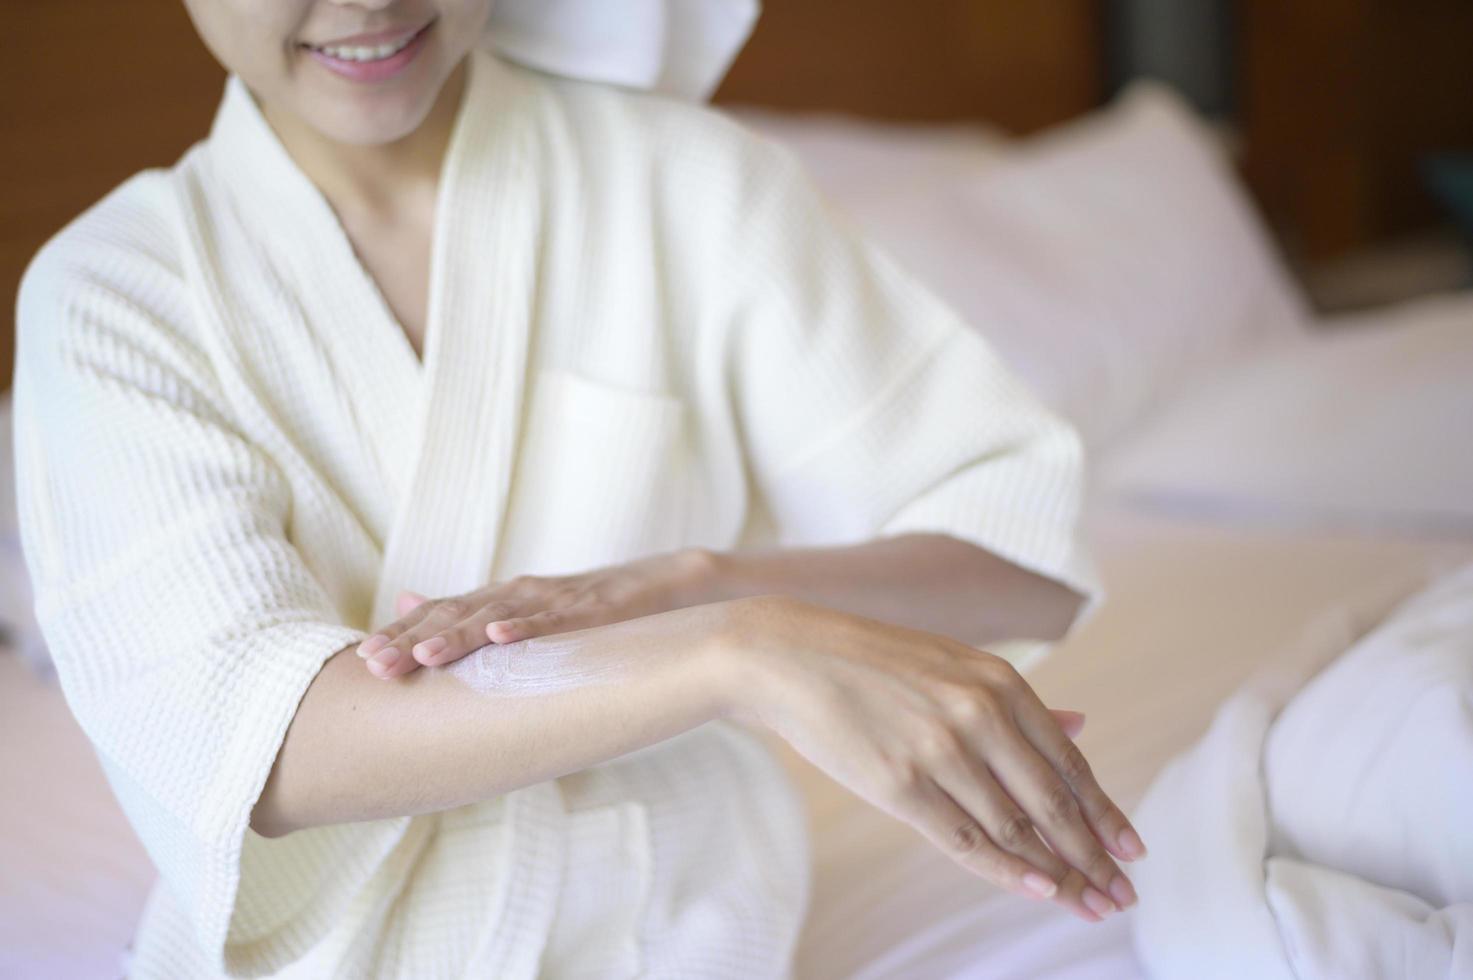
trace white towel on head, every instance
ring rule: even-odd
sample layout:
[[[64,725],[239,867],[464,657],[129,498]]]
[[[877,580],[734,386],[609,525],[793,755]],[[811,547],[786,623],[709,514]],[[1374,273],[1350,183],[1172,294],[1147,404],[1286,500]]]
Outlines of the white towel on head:
[[[509,59],[545,72],[629,87],[654,90],[693,100],[708,99],[748,38],[760,10],[760,0],[496,0],[487,29],[490,46]]]

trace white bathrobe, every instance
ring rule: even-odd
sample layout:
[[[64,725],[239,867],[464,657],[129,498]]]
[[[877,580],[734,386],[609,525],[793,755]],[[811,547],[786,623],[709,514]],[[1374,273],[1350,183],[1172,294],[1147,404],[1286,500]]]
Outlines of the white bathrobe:
[[[545,76],[476,50],[439,185],[424,362],[420,362],[325,200],[284,151],[240,80],[230,76],[210,133],[173,165],[136,174],[50,239],[27,268],[20,293],[15,406],[20,523],[40,621],[68,700],[160,874],[137,935],[132,976],[780,977],[786,974],[809,894],[806,826],[799,796],[753,732],[722,720],[587,771],[437,814],[318,827],[270,840],[249,830],[248,817],[300,699],[326,657],[390,620],[400,588],[444,596],[521,573],[565,573],[685,546],[841,544],[922,529],[953,533],[1089,593],[1094,579],[1075,542],[1081,463],[1076,436],[1006,373],[980,335],[826,213],[790,158],[711,110],[662,97]]]

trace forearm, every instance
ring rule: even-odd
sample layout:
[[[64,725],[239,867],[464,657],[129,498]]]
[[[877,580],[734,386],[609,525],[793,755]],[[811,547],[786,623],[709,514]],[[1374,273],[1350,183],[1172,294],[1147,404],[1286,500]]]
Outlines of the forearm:
[[[722,714],[723,702],[713,660],[729,609],[720,604],[689,607],[598,627],[480,648],[456,663],[385,682],[367,673],[350,645],[329,658],[303,696],[250,822],[257,832],[274,836],[315,825],[431,812],[462,805],[584,769],[672,737]]]
[[[693,601],[711,601],[763,594],[780,594],[876,619],[947,635],[975,646],[1011,638],[1058,639],[1068,630],[1084,598],[1063,584],[1020,567],[969,542],[940,534],[905,534],[842,547],[773,549],[713,553],[705,583]]]

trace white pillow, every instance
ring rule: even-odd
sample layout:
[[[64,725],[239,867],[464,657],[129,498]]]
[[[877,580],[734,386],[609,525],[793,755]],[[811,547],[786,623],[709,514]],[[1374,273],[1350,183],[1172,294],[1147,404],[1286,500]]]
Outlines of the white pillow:
[[[1100,449],[1219,364],[1306,329],[1309,307],[1282,265],[1253,207],[1240,187],[1218,139],[1181,98],[1158,83],[1140,81],[1105,109],[1023,141],[974,143],[970,161],[944,141],[929,159],[913,144],[886,156],[860,128],[847,167],[843,132],[832,124],[816,137],[795,123],[758,129],[790,146],[809,167],[818,186],[870,237],[957,309],[1042,397],[1074,422],[1092,448]]]
[[[1011,138],[998,129],[971,122],[938,123],[884,121],[828,112],[793,112],[753,106],[733,106],[725,111],[746,127],[794,152],[826,196],[851,214],[863,214],[867,202],[892,196],[906,188],[934,187],[941,182],[965,181],[1005,157]]]
[[[1120,448],[1100,467],[1098,491],[1126,502],[1221,519],[1267,521],[1314,527],[1340,527],[1473,535],[1473,293],[1462,292],[1410,301],[1386,310],[1336,317],[1313,335],[1207,382]]]

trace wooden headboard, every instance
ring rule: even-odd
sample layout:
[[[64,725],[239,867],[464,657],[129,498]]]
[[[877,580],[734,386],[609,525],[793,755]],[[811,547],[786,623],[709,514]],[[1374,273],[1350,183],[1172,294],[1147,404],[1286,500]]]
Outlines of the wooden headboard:
[[[1466,83],[1468,51],[1473,50],[1473,3],[1457,0],[1233,0],[1235,87],[1249,180],[1281,236],[1311,259],[1334,255],[1433,220],[1434,208],[1417,181],[1415,162],[1427,149],[1473,149],[1473,101]],[[753,36],[716,95],[717,103],[845,112],[897,120],[981,120],[1021,135],[1069,119],[1100,105],[1107,98],[1108,11],[1121,9],[1121,0],[767,0]],[[11,5],[12,43],[0,75],[0,161],[0,299],[12,309],[23,267],[46,238],[128,176],[147,166],[167,166],[207,131],[225,76],[194,32],[180,0],[37,0]],[[0,330],[0,382],[8,388],[12,370],[13,330]]]
[[[718,103],[746,103],[796,110],[829,110],[897,120],[985,120],[1017,133],[1027,133],[1072,117],[1101,104],[1104,94],[1102,3],[1092,0],[904,0],[844,0],[769,0],[750,41],[715,96]]]

